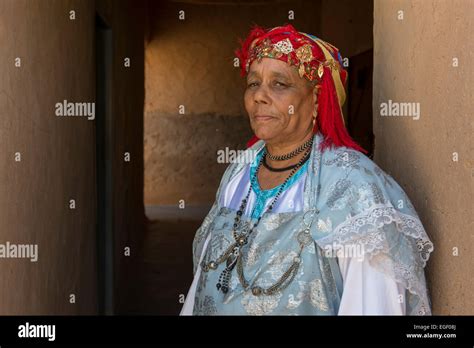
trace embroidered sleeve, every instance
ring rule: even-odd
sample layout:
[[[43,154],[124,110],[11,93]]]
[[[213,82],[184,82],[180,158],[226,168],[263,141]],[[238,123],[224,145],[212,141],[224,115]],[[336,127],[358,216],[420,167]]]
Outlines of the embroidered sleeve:
[[[374,163],[356,152],[344,151],[347,155],[345,161],[337,154],[326,163],[326,170],[336,172],[335,178],[322,187],[320,201],[322,206],[313,235],[320,247],[333,254],[341,253],[346,256],[353,254],[367,258],[372,267],[390,277],[407,289],[406,302],[406,315],[431,315],[431,309],[425,277],[424,268],[434,247],[409,199],[400,186]]]

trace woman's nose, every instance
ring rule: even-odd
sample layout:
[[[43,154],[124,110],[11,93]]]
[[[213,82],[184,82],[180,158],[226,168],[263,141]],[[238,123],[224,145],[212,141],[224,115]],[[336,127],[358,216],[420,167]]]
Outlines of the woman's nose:
[[[265,86],[261,85],[257,87],[255,92],[254,95],[254,99],[255,103],[259,104],[260,103],[267,104],[269,103],[269,99],[268,92]]]

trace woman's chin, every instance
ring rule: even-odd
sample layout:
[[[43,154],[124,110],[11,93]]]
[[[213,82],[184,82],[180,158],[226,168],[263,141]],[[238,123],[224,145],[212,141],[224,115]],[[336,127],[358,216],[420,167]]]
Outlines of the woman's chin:
[[[265,127],[259,127],[253,130],[255,135],[260,139],[264,140],[265,142],[267,139],[271,139],[278,135],[278,131],[277,133],[274,129],[269,129]]]

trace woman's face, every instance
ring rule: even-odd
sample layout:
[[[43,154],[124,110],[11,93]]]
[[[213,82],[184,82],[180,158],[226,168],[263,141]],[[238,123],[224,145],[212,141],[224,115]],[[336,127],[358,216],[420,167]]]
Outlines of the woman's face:
[[[312,120],[313,110],[317,101],[316,89],[304,78],[300,78],[298,73],[294,66],[290,66],[281,60],[269,58],[263,58],[260,62],[254,60],[251,65],[247,77],[247,85],[244,96],[245,107],[250,119],[250,125],[256,136],[268,143],[274,144],[297,141],[304,137],[313,126]]]

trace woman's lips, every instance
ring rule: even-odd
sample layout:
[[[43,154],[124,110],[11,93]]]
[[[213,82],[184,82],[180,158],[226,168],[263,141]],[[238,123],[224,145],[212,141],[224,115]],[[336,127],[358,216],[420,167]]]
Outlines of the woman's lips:
[[[254,118],[256,121],[267,121],[274,118],[273,116],[267,115],[255,115]]]

